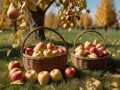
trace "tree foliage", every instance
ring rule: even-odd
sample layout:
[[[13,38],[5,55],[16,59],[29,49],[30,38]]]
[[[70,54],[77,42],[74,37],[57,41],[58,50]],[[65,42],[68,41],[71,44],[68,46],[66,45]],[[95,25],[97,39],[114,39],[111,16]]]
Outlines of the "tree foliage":
[[[81,19],[76,21],[78,27],[82,27],[86,28],[90,26],[91,24],[92,26],[92,19],[89,14],[90,13],[82,13],[80,16]]]
[[[101,0],[99,6],[97,8],[95,15],[95,19],[96,23],[98,26],[107,27],[113,25],[116,21],[116,15],[114,5],[113,0]]]

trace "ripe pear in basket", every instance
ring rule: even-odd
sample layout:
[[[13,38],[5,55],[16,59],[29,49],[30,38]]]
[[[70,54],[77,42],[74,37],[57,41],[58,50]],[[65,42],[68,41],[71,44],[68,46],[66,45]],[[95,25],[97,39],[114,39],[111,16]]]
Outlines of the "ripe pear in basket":
[[[81,33],[80,33],[78,37],[76,39],[74,43],[74,48],[71,54],[71,59],[74,66],[79,69],[87,69],[94,70],[98,70],[102,69],[101,70],[106,68],[110,57],[111,55],[110,51],[106,49],[105,44],[105,41],[102,35],[99,33],[95,31],[85,31]],[[84,43],[77,46],[76,45],[76,41],[84,34],[89,32],[93,32],[99,35],[99,37],[100,35],[102,39],[104,43],[104,44],[100,43],[97,43],[99,42],[95,39],[93,42],[89,41],[85,41]]]
[[[54,69],[55,68],[62,70],[65,68],[67,61],[68,55],[68,51],[67,47],[66,42],[62,36],[56,31],[50,28],[46,27],[39,27],[33,30],[29,33],[28,34],[23,41],[21,49],[22,59],[23,57],[23,62],[25,70],[32,70],[30,69],[37,71],[39,73],[41,71],[50,71]],[[33,46],[29,46],[33,49],[29,49],[33,52],[29,54],[30,53],[25,53],[28,47],[25,47],[25,44],[30,35],[39,30],[42,29],[54,32],[56,34],[60,37],[63,42],[64,46],[60,45],[56,45],[52,42],[45,43],[44,41],[38,41],[40,42],[35,45]]]

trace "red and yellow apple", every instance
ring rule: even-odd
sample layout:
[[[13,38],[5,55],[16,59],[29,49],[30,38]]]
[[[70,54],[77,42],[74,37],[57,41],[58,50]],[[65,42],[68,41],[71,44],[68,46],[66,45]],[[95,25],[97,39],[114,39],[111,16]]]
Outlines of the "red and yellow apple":
[[[28,81],[34,81],[34,83],[37,79],[37,72],[34,70],[29,70],[25,72],[25,79]]]
[[[39,42],[34,48],[33,50],[36,51],[43,51],[47,48],[45,43],[43,42]]]
[[[21,69],[17,68],[13,68],[13,69],[9,71],[9,77],[11,81],[15,81],[18,80],[23,81],[24,79],[24,74]]]
[[[65,53],[65,50],[63,48],[59,48],[58,50],[60,55],[61,54]]]
[[[50,42],[48,43],[47,44],[47,49],[54,50],[56,50],[56,47],[54,43]]]
[[[84,48],[87,49],[89,49],[92,45],[92,43],[88,41],[87,40],[84,44]]]
[[[38,73],[38,81],[40,85],[47,85],[49,83],[50,79],[50,73],[47,71],[42,71]]]
[[[20,62],[18,61],[11,61],[10,63],[9,61],[8,68],[10,70],[14,68],[20,68]]]
[[[62,74],[62,72],[58,69],[54,69],[50,71],[50,74],[52,81],[61,81],[63,79]]]
[[[75,76],[76,72],[75,68],[73,67],[67,67],[64,72],[65,76],[68,78],[73,78]]]
[[[59,55],[59,51],[57,50],[53,50],[52,52],[54,56]]]
[[[85,54],[84,50],[80,49],[82,50],[79,50],[75,52],[75,56],[82,57],[80,56],[85,56]]]

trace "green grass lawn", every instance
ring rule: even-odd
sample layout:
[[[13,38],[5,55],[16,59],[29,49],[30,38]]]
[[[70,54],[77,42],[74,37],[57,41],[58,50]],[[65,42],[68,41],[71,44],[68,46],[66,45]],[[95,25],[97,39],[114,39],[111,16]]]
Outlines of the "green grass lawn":
[[[65,79],[60,82],[50,82],[50,84],[43,86],[39,85],[39,83],[38,82],[34,83],[30,82],[24,82],[24,84],[20,86],[16,85],[10,85],[10,81],[8,77],[8,71],[9,73],[7,66],[8,63],[13,60],[17,60],[20,61],[22,68],[23,71],[25,72],[20,51],[21,46],[15,49],[12,49],[12,51],[8,57],[7,55],[7,50],[11,49],[12,48],[12,44],[16,42],[13,40],[14,36],[13,31],[11,30],[6,30],[1,33],[0,34],[0,90],[79,90],[80,87],[84,87],[85,85],[85,79],[88,77],[92,77],[96,78],[102,82],[103,86],[103,90],[113,90],[111,89],[112,87],[111,85],[113,81],[117,82],[119,84],[118,89],[119,90],[120,90],[120,79],[114,78],[104,78],[104,75],[107,74],[111,75],[115,74],[120,73],[120,30],[117,31],[113,30],[108,30],[106,33],[104,30],[100,30],[100,29],[96,31],[100,32],[102,34],[105,40],[105,46],[111,51],[112,55],[112,56],[109,63],[108,62],[108,67],[103,70],[96,71],[84,70],[77,70],[77,73],[75,78],[71,79]],[[75,29],[69,32],[67,31],[69,30],[63,30],[59,29],[61,30],[57,30],[64,38],[66,41],[68,48],[69,52],[67,65],[69,66],[73,66],[72,65],[70,57],[70,54],[73,49],[73,44],[75,40],[75,38],[84,30]],[[95,33],[86,33],[82,35],[76,43],[76,45],[83,43],[87,40],[89,41],[93,41],[94,39],[98,39],[100,43],[103,43],[103,41],[99,35]],[[59,36],[52,32],[47,31],[45,32],[46,34],[47,40],[45,41],[52,41],[56,44],[60,44],[63,45],[63,42]],[[33,45],[38,42],[40,41],[38,39],[38,41],[32,38],[32,34],[27,41],[25,45],[25,46],[29,45]],[[24,32],[27,33],[28,31]]]

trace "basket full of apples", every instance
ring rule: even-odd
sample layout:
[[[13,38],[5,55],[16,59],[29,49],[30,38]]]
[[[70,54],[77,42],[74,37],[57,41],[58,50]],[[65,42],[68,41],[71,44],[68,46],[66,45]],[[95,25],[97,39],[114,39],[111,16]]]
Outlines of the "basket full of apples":
[[[84,31],[78,35],[74,42],[73,52],[72,50],[71,55],[71,59],[74,66],[78,69],[85,70],[85,69],[94,70],[101,70],[106,68],[109,60],[111,56],[111,52],[106,48],[105,44],[105,40],[103,36],[99,32],[92,30],[86,30]],[[76,43],[81,36],[89,32],[90,32],[91,32],[96,34],[101,37],[101,38],[103,42],[104,43],[99,43],[98,40],[94,39],[93,41],[86,41],[82,43],[77,46],[76,47]]]
[[[50,71],[55,68],[57,68],[61,70],[63,70],[65,67],[67,62],[68,52],[67,46],[65,41],[63,37],[56,31],[50,28],[46,27],[37,27],[37,28],[33,30],[29,33],[28,34],[23,41],[21,48],[21,52],[23,60],[24,67],[26,70],[30,70],[32,69],[38,72],[46,70],[46,71]],[[25,44],[31,34],[35,33],[36,31],[40,30],[42,29],[54,32],[55,34],[55,35],[59,36],[62,41],[63,41],[63,45],[58,45],[53,42],[50,42],[40,41],[36,44],[32,46],[29,46],[25,47]]]

